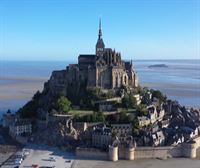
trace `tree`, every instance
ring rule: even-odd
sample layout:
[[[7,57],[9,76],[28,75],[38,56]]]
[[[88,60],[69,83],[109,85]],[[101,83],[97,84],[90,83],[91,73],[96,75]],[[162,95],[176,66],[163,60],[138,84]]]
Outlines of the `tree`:
[[[135,97],[132,96],[132,94],[126,94],[122,99],[122,106],[126,108],[131,108],[135,107],[135,106],[137,103]]]
[[[57,110],[62,113],[63,112],[64,113],[68,113],[71,109],[71,103],[65,96],[61,96],[57,101],[57,102],[56,106],[57,104]]]
[[[145,104],[142,104],[138,105],[136,109],[139,114],[139,116],[147,116],[148,112],[147,110],[147,106]]]
[[[152,97],[154,97],[158,99],[160,103],[163,102],[165,102],[167,98],[167,97],[162,94],[163,93],[158,90],[153,90],[152,93]]]

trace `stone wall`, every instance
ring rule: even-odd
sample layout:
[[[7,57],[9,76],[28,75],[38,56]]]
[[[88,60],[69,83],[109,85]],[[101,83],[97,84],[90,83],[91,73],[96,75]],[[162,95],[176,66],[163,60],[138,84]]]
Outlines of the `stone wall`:
[[[110,146],[109,147],[109,152],[103,152],[97,149],[79,148],[76,149],[76,156],[78,157],[92,159],[108,160],[112,161],[116,161],[119,159],[132,160],[141,159],[145,159],[160,158],[162,159],[179,157],[194,158],[198,157],[197,156],[197,150],[200,146],[200,138],[196,138],[193,143],[186,143],[180,144],[176,146],[172,146],[152,147],[146,147],[126,148],[121,148]]]
[[[93,159],[104,160],[108,160],[108,153],[94,148],[76,148],[76,156],[81,159]]]
[[[170,157],[170,158],[173,157],[180,157],[182,155],[181,152],[182,151],[180,146],[173,147],[171,146],[168,146],[164,147],[139,147],[135,149],[134,158],[135,159],[153,158],[162,158],[164,159]]]
[[[27,144],[28,140],[28,139],[29,138],[20,136],[16,136],[12,138],[16,139],[15,140],[21,144]]]

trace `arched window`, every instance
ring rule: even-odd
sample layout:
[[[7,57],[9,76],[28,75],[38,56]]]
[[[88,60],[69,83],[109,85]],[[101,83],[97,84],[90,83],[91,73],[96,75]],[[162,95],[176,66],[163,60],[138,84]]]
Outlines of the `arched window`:
[[[124,76],[124,84],[127,85],[127,78],[128,77]]]
[[[118,76],[116,76],[115,79],[115,87],[118,87]]]

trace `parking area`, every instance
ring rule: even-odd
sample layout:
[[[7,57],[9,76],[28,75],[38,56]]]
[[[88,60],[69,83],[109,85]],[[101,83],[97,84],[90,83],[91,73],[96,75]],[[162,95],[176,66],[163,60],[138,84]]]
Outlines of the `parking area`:
[[[3,168],[15,168],[19,167],[19,166],[22,162],[25,157],[26,156],[22,154],[22,150],[18,150],[18,151],[9,155],[5,154],[5,158],[0,167]]]
[[[72,153],[64,152],[56,148],[50,148],[40,147],[36,149],[32,148],[33,149],[27,148],[28,151],[29,149],[29,154],[23,161],[20,166],[20,168],[29,168],[33,167],[54,168],[69,168],[73,166],[74,159],[73,159],[74,157]]]

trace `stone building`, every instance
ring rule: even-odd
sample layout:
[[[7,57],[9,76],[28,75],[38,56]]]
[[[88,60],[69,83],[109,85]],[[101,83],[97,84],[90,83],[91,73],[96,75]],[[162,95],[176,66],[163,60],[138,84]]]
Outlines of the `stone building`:
[[[3,127],[8,127],[13,124],[13,123],[15,119],[15,115],[11,113],[5,113],[7,114],[3,114],[2,121],[3,121],[2,124]]]
[[[95,128],[94,126],[94,129],[92,133],[92,143],[93,147],[102,148],[106,149],[111,144],[112,138],[112,134],[111,129],[105,126],[101,127],[96,126]]]
[[[125,142],[127,137],[131,135],[132,135],[132,124],[111,124],[111,126],[112,134],[116,135],[121,143],[124,143]]]
[[[79,55],[78,60],[78,64],[71,64],[64,70],[58,71],[54,71],[51,76],[49,82],[45,84],[46,88],[50,88],[53,95],[57,94],[61,94],[66,95],[74,87],[77,91],[81,84],[81,82],[85,84],[87,88],[96,88],[96,87],[107,90],[108,89],[115,89],[119,88],[123,85],[128,86],[134,88],[138,87],[138,79],[137,74],[133,68],[132,61],[128,62],[123,61],[121,57],[121,53],[115,51],[110,48],[106,48],[103,40],[102,35],[101,20],[99,26],[99,30],[98,39],[96,45],[96,50],[95,54],[83,54]]]
[[[30,120],[21,120],[23,119],[15,121],[11,126],[10,124],[9,130],[9,134],[13,137],[24,134],[31,134],[32,132],[32,125]]]

